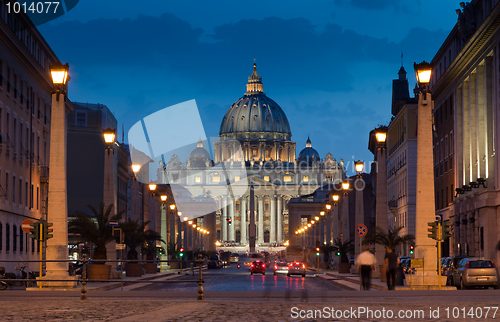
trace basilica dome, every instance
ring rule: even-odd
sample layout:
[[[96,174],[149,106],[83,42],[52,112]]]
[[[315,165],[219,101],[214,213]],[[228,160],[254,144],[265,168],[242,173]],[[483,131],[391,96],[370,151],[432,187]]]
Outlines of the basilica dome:
[[[192,151],[189,157],[188,162],[188,168],[201,168],[210,166],[211,162],[211,157],[208,151],[203,147],[203,143],[200,138],[197,144],[197,148]]]
[[[287,118],[280,106],[263,92],[263,86],[261,77],[257,73],[255,63],[252,75],[248,79],[247,88],[247,92],[231,106],[224,116],[221,124],[219,136],[228,138],[243,139],[248,138],[267,139],[290,140],[291,136],[290,126]]]
[[[320,160],[320,156],[319,154],[312,146],[311,140],[308,138],[306,142],[306,146],[299,154],[297,158],[297,162],[300,164],[301,163],[307,163],[307,165],[311,165],[315,162],[319,162]]]

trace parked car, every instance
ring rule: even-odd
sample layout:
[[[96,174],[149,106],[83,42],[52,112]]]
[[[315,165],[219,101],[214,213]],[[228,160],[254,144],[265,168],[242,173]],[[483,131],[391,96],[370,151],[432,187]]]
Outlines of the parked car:
[[[274,265],[274,275],[281,274],[288,274],[288,269],[289,271],[288,264],[285,262],[276,262]]]
[[[262,273],[262,275],[265,275],[265,270],[266,266],[265,263],[259,260],[256,261],[254,261],[250,266],[250,271],[252,276],[255,273]]]
[[[207,269],[216,269],[222,267],[222,263],[220,259],[219,255],[215,254],[211,256],[209,261],[207,265]]]
[[[455,286],[453,279],[453,273],[454,269],[462,259],[467,258],[467,256],[455,256],[453,257],[447,257],[444,262],[443,264],[442,271],[442,276],[446,276],[447,278],[446,285],[451,286]]]
[[[498,271],[496,268],[492,260],[483,258],[463,258],[458,264],[453,273],[453,280],[458,289],[465,289],[473,287],[493,287],[496,289],[500,288]]]
[[[296,275],[302,275],[302,277],[305,277],[306,273],[306,267],[305,263],[297,261],[289,263],[289,264],[287,276]]]

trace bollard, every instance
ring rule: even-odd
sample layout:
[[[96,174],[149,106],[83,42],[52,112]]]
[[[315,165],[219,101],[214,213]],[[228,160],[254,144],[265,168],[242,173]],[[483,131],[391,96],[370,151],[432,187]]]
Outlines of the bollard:
[[[86,274],[86,265],[87,261],[85,253],[83,256],[82,278],[81,276],[82,282],[82,284],[80,301],[87,301],[87,289],[86,285],[87,281]]]
[[[197,261],[199,265],[199,279],[197,280],[198,286],[198,295],[197,299],[199,300],[203,300],[204,299],[203,290],[203,284],[204,282],[202,278],[202,268],[203,262],[202,255],[200,254],[198,255],[198,259]]]

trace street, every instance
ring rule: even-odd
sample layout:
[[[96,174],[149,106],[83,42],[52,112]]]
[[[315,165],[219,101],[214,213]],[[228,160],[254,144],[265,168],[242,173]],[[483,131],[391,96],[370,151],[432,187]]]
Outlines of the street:
[[[237,270],[237,265],[234,263],[223,268],[207,270],[203,270],[204,288],[204,292],[217,291],[261,291],[265,292],[278,291],[288,291],[292,292],[299,291],[338,291],[343,289],[331,283],[315,277],[315,272],[308,271],[305,278],[299,276],[273,275],[273,268],[266,268],[266,275],[258,274],[250,275],[249,262],[245,263],[241,262],[241,268]],[[150,291],[197,291],[198,284],[191,282],[185,283],[155,284],[142,289]],[[178,278],[175,280],[192,280],[198,278],[197,273],[193,276],[190,274]]]

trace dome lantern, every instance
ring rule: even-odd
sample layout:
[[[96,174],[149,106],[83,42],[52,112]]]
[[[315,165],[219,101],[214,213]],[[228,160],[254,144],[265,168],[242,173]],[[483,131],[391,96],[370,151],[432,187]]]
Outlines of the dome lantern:
[[[254,68],[252,74],[248,79],[247,88],[247,94],[263,93],[263,86],[262,79],[258,74],[256,68],[256,63],[254,63],[253,68]]]

